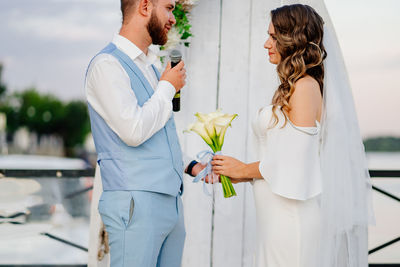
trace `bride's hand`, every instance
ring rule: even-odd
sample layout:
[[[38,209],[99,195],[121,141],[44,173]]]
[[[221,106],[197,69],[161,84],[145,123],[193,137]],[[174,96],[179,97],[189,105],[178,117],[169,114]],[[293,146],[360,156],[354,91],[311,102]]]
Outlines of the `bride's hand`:
[[[246,178],[245,172],[247,164],[244,163],[232,157],[220,155],[215,155],[211,163],[213,167],[213,172],[218,175],[224,175],[230,178],[232,178],[231,179],[233,183],[237,182],[241,182],[239,181],[234,181],[237,180],[241,180],[242,178]]]

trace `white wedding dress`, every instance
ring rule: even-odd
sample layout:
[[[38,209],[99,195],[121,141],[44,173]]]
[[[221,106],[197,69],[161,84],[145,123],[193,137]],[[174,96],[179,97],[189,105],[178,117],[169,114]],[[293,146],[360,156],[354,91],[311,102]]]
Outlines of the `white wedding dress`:
[[[320,133],[320,124],[316,121],[316,127],[298,127],[288,120],[284,128],[284,115],[278,108],[277,113],[280,122],[274,127],[270,129],[272,114],[272,105],[260,109],[253,121],[253,130],[256,136],[260,165],[259,169],[264,179],[255,179],[253,186],[257,217],[257,246],[255,262],[255,267],[318,267],[317,258],[319,246],[320,223],[321,219],[320,196],[322,188],[319,155]]]

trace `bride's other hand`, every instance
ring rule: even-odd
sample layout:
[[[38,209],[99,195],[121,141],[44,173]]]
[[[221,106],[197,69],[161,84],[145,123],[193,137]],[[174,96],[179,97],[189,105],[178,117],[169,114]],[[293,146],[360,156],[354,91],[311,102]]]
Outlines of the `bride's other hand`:
[[[218,175],[224,175],[232,179],[232,183],[240,182],[241,178],[246,178],[245,173],[246,168],[246,164],[232,157],[221,155],[215,155],[211,163],[213,167],[213,172]]]
[[[192,169],[192,176],[196,177],[206,166],[206,165],[199,162],[200,163],[195,164]],[[206,175],[206,177],[201,179],[201,180],[205,180],[206,183],[216,183],[220,182],[220,180],[219,175],[214,174],[211,180],[211,175]]]
[[[199,162],[195,164],[192,169],[192,174],[194,177],[198,175],[206,166],[206,165]]]
[[[211,176],[207,175],[207,177],[206,175],[205,182],[210,184],[219,183],[221,182],[220,177],[220,175],[213,174],[216,176],[212,179],[208,178]],[[254,179],[244,178],[241,179],[237,178],[231,179],[231,177],[227,177],[231,180],[232,184],[236,184],[239,183],[252,181]],[[204,180],[203,178],[202,180]]]
[[[218,183],[222,182],[220,180],[220,176],[214,173],[215,174],[207,175],[205,178],[205,182],[211,184]]]

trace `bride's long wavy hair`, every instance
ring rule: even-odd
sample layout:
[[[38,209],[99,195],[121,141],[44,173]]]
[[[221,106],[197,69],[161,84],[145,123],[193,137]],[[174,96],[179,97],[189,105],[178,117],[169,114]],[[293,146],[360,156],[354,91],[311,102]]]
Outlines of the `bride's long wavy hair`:
[[[277,66],[277,72],[281,83],[275,93],[272,100],[273,109],[272,109],[275,120],[274,127],[279,121],[276,111],[279,107],[287,114],[290,110],[289,105],[289,101],[295,89],[294,84],[300,79],[306,75],[313,77],[319,84],[321,95],[323,92],[324,68],[323,60],[328,56],[322,43],[323,37],[323,26],[324,22],[320,15],[311,7],[307,5],[297,4],[280,7],[271,11],[271,22],[274,27],[276,40],[276,49],[281,56],[281,60]],[[288,121],[285,115],[285,124]]]

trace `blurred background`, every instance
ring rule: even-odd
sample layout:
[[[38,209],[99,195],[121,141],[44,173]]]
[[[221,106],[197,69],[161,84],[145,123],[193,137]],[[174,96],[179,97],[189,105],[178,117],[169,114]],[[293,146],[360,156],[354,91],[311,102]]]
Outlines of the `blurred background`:
[[[0,153],[0,170],[71,170],[58,179],[53,179],[60,173],[41,173],[38,179],[33,172],[25,175],[32,184],[17,185],[11,179],[22,180],[24,174],[6,175],[9,179],[0,185],[0,265],[13,264],[85,264],[87,256],[88,226],[92,179],[85,177],[70,179],[64,176],[82,176],[78,171],[93,170],[97,161],[92,139],[83,86],[86,68],[91,58],[108,43],[119,30],[120,21],[119,0],[113,0],[0,0]],[[396,0],[375,1],[371,0],[324,0],[337,33],[351,83],[362,135],[367,153],[370,170],[400,170],[400,86],[398,81],[400,76],[400,2]],[[378,225],[370,231],[374,234],[372,248],[400,236],[400,205],[393,199],[379,195],[374,197]],[[400,263],[400,246],[398,242],[370,256],[370,262]],[[395,197],[400,198],[400,179],[380,178],[373,183]],[[34,244],[42,244],[44,250],[53,244],[54,254],[63,253],[63,257],[49,259],[48,255],[40,255],[30,248]],[[67,229],[48,232],[50,225],[67,225]],[[24,234],[15,226],[29,222],[32,227],[24,230]],[[42,241],[38,241],[36,234],[41,234]],[[267,26],[264,31],[258,34],[266,36]],[[11,195],[12,189],[19,193]],[[28,210],[25,206],[36,207]],[[25,214],[19,219],[18,213]],[[51,239],[53,243],[44,243]]]
[[[40,153],[52,153],[58,155],[76,156],[83,152],[78,150],[84,147],[89,128],[86,112],[83,85],[86,68],[90,59],[111,40],[114,34],[118,32],[120,20],[119,1],[113,0],[83,0],[79,1],[45,0],[36,1],[22,0],[0,1],[0,12],[1,18],[0,34],[2,38],[0,54],[1,70],[0,91],[1,101],[0,112],[7,115],[7,140],[9,152],[14,153],[21,149],[25,152]],[[398,102],[400,95],[399,85],[397,77],[400,73],[400,38],[399,31],[400,19],[396,12],[400,9],[400,3],[395,0],[386,0],[379,3],[371,0],[366,1],[324,0],[331,16],[343,53],[351,82],[362,134],[364,138],[367,151],[378,150],[400,150],[400,145],[396,138],[400,136],[400,106]],[[16,144],[22,135],[29,135],[33,141],[32,134],[36,134],[38,141],[54,143],[54,152],[44,151],[43,145],[29,151],[25,144]]]

